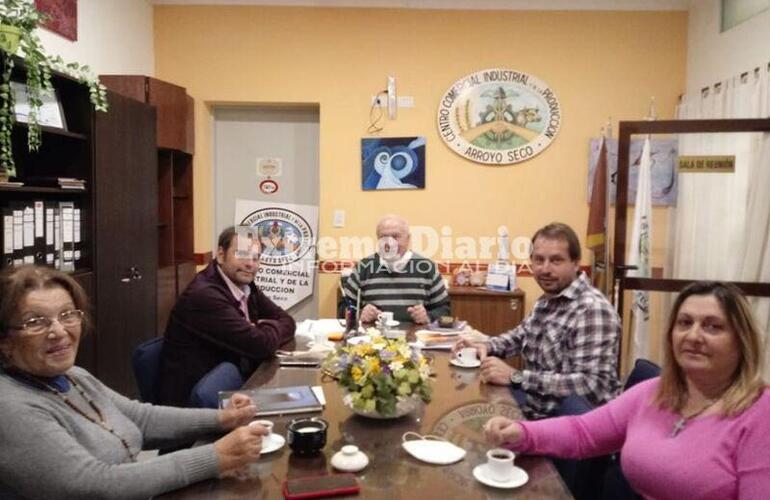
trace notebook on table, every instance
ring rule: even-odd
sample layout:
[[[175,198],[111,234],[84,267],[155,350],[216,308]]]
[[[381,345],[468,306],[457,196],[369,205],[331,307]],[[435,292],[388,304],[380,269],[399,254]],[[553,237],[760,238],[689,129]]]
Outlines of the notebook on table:
[[[299,413],[322,411],[323,405],[313,390],[311,386],[293,386],[289,387],[262,388],[234,391],[219,391],[219,405],[221,409],[225,407],[234,393],[240,393],[248,395],[257,407],[257,416],[264,416]]]

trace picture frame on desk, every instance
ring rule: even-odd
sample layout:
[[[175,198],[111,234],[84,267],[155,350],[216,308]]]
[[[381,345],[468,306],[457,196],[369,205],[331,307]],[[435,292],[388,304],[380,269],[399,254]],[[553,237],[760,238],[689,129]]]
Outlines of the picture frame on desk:
[[[37,122],[42,126],[67,130],[67,126],[65,117],[59,96],[56,89],[49,92],[45,92],[41,95],[42,103],[38,111]],[[30,106],[27,87],[24,83],[12,81],[11,86],[14,93],[15,103],[15,117],[17,122],[24,123],[29,123],[29,118]]]

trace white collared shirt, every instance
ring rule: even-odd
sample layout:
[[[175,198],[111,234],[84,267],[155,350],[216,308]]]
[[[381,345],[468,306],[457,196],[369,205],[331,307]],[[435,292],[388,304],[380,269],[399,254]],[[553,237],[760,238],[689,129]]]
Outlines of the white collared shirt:
[[[244,315],[247,320],[250,320],[249,316],[247,303],[251,292],[250,286],[246,285],[239,287],[230,279],[224,273],[219,265],[217,265],[217,270],[222,278],[223,278],[234,298],[239,302],[239,306]]]

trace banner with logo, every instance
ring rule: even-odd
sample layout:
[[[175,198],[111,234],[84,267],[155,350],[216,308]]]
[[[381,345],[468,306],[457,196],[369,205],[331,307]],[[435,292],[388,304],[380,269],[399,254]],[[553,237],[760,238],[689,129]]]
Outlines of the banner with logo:
[[[262,248],[260,267],[255,279],[256,285],[272,300],[284,309],[288,309],[313,293],[316,268],[315,264],[318,216],[318,206],[236,199],[236,203],[234,224],[254,227]]]

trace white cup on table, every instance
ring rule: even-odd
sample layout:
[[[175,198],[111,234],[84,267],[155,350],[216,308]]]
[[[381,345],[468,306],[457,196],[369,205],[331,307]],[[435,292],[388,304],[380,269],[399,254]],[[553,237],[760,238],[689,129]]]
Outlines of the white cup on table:
[[[502,448],[497,448],[487,451],[487,463],[486,472],[488,477],[494,481],[505,482],[510,479],[514,472],[514,461],[515,455],[512,451]]]
[[[456,354],[456,358],[459,363],[466,365],[472,365],[478,362],[478,357],[477,349],[473,347],[467,347],[459,350]]]

